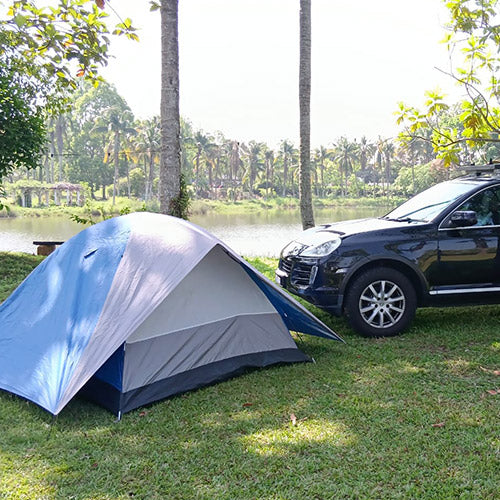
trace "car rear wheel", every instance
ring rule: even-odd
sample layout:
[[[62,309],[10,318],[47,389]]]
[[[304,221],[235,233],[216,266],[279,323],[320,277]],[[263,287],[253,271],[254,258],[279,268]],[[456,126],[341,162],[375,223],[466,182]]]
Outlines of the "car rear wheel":
[[[348,321],[354,330],[367,337],[381,337],[397,335],[407,328],[413,319],[416,308],[416,295],[413,285],[405,275],[394,269],[381,267],[368,270],[355,278],[347,293],[345,311]]]

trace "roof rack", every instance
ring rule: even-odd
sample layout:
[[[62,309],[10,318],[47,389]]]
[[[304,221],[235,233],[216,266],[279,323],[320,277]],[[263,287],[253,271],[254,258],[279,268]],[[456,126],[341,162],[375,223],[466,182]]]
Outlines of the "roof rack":
[[[487,174],[492,175],[496,175],[500,176],[500,160],[491,161],[487,164],[481,165],[470,164],[472,165],[466,165],[461,167],[466,173],[474,175],[478,177]]]

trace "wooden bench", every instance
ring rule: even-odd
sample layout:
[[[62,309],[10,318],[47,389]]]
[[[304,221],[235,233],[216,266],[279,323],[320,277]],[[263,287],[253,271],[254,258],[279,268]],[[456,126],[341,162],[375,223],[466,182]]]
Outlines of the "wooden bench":
[[[56,248],[56,246],[61,245],[65,242],[63,241],[33,241],[33,245],[37,245],[37,255],[47,256],[51,254]]]

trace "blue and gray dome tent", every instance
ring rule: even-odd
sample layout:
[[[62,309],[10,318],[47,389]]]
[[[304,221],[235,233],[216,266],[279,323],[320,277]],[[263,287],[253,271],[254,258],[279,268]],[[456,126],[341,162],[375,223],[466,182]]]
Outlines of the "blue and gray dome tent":
[[[69,240],[39,265],[0,307],[0,388],[29,399],[56,416],[79,391],[119,415],[154,401],[228,378],[250,367],[262,367],[278,363],[300,362],[309,359],[296,346],[289,330],[340,340],[338,336],[303,307],[208,232],[188,222],[159,214],[135,213],[102,222],[81,232]]]

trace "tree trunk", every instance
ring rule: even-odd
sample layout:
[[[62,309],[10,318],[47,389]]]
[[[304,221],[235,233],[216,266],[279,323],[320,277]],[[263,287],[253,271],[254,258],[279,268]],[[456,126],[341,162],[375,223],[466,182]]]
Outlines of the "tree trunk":
[[[288,168],[288,158],[285,153],[284,159],[283,170],[283,185],[282,196],[285,197],[286,195],[287,188]]]
[[[312,204],[310,161],[310,105],[311,83],[311,0],[300,0],[300,60],[299,75],[300,147],[299,186],[299,194],[302,225],[304,230],[315,226]]]
[[[316,164],[313,168],[314,182],[314,191],[316,196],[319,196],[319,189],[318,174],[317,167]]]
[[[325,196],[325,192],[324,175],[324,170],[325,168],[323,162],[322,162],[320,166],[320,170],[321,188],[321,196],[323,197]]]
[[[114,135],[114,167],[113,190],[113,198],[112,205],[115,206],[115,200],[117,193],[118,168],[119,164],[119,151],[120,139],[120,135],[117,130]]]
[[[180,127],[179,104],[179,65],[178,42],[178,0],[161,0],[161,43],[162,61],[161,84],[161,137],[160,160],[160,186],[159,190],[160,212],[167,214],[172,214],[174,200],[180,196],[180,175],[181,171],[180,154]]]
[[[130,201],[131,195],[130,174],[130,171],[128,159],[126,161],[126,166],[127,184],[127,196]]]
[[[197,194],[199,194],[199,173],[200,161],[202,149],[201,144],[197,144],[197,153],[195,159],[195,180],[194,178],[195,192]]]
[[[52,183],[56,182],[55,181],[54,174],[54,170],[55,152],[56,154],[55,147],[55,136],[54,132],[51,132],[50,137],[50,156],[49,169],[48,178],[47,182]]]
[[[146,182],[146,201],[149,201],[150,198],[152,198],[153,189],[154,175],[154,164],[155,156],[153,152],[151,152],[150,155],[150,162],[148,176]]]
[[[63,162],[64,140],[63,136],[64,132],[64,121],[62,117],[58,116],[55,129],[58,157],[58,179],[61,183],[63,179]]]

